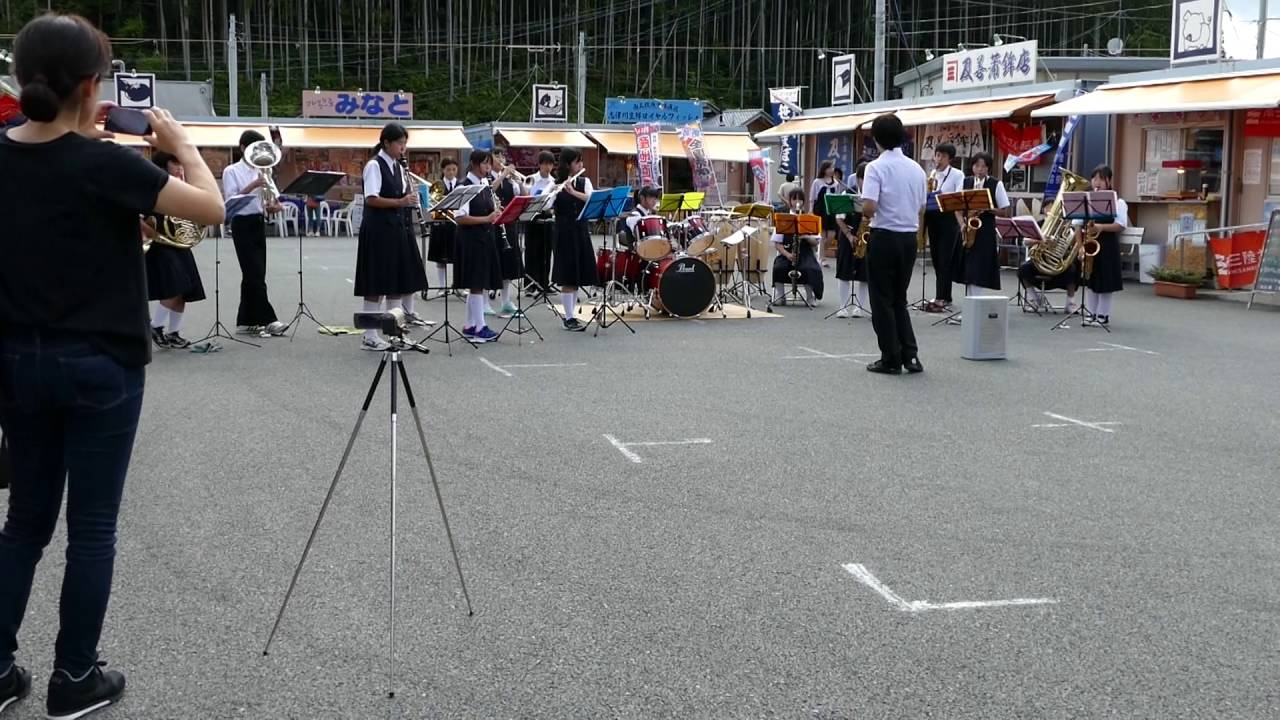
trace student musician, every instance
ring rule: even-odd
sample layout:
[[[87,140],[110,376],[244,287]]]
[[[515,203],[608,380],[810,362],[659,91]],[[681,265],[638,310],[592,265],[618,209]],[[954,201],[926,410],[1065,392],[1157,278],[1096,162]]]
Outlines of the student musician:
[[[512,287],[524,274],[525,269],[521,255],[518,236],[519,222],[513,222],[503,226],[494,226],[495,240],[499,251],[502,273],[502,304],[500,313],[505,316],[513,315],[518,310],[512,298]],[[498,149],[493,152],[493,168],[491,172],[491,181],[496,197],[504,208],[517,196],[525,194],[525,187],[508,172],[508,160],[504,150]]]
[[[493,156],[489,151],[477,149],[470,154],[468,172],[461,185],[480,185],[486,188],[467,204],[454,213],[458,225],[454,253],[454,287],[468,290],[466,316],[463,329],[463,336],[476,344],[494,340],[498,337],[485,323],[485,310],[488,305],[485,292],[500,289],[502,282],[501,263],[492,226],[498,215],[494,193],[488,188]]]
[[[841,308],[835,316],[839,318],[855,318],[862,317],[865,310],[869,312],[869,291],[865,258],[855,258],[855,244],[858,240],[857,234],[861,227],[862,212],[852,212],[836,218],[838,227],[837,240],[836,275],[839,285]],[[859,163],[855,174],[859,187],[864,179],[867,162]],[[852,299],[855,291],[857,295],[857,304],[852,306]]]
[[[1127,202],[1117,196],[1114,220],[1109,223],[1095,223],[1095,228],[1098,232],[1099,252],[1092,260],[1091,274],[1087,281],[1086,310],[1088,315],[1082,324],[1086,326],[1109,326],[1114,293],[1121,291],[1123,287],[1121,263],[1120,235],[1128,226]],[[1113,171],[1108,165],[1098,165],[1090,176],[1094,192],[1113,190]],[[1083,233],[1083,228],[1078,226],[1077,233]]]
[[[959,240],[959,222],[955,213],[942,212],[938,207],[937,194],[957,192],[963,189],[964,181],[963,171],[953,165],[956,155],[956,147],[949,143],[942,143],[936,147],[934,155],[935,167],[931,175],[936,184],[935,191],[928,196],[926,202],[925,222],[929,239],[931,261],[935,271],[935,298],[923,308],[928,312],[943,312],[953,302],[952,287]]]
[[[448,294],[448,265],[453,262],[456,229],[455,224],[446,220],[432,222],[430,239],[428,246],[427,260],[435,264],[437,279],[436,286],[438,290],[435,297],[443,297]],[[446,190],[446,195],[454,190],[458,183],[458,164],[453,158],[445,158],[442,162],[442,182]]]
[[[249,145],[265,139],[262,134],[254,130],[244,130],[239,140],[240,160],[224,169],[222,177],[222,188],[225,199],[247,195],[252,198],[235,212],[229,223],[242,278],[236,324],[244,334],[256,334],[261,337],[282,336],[288,327],[279,321],[269,300],[266,282],[266,229],[264,212],[273,214],[281,210],[278,200],[265,208],[260,194],[265,184],[261,171],[249,163],[243,154]]]
[[[565,316],[564,328],[569,331],[583,331],[587,327],[574,316],[577,288],[599,285],[591,237],[587,222],[577,220],[593,189],[589,178],[579,176],[574,182],[565,182],[584,168],[580,151],[565,147],[561,151],[555,179],[564,185],[554,199],[556,241],[552,281],[560,287]]]
[[[975,233],[975,239],[972,247],[966,249],[960,244],[962,257],[960,279],[965,285],[965,295],[973,295],[978,287],[993,290],[1000,290],[1000,269],[998,255],[998,239],[995,223],[995,215],[1007,216],[1010,202],[1003,183],[989,175],[994,162],[987,152],[978,152],[971,160],[972,175],[966,178],[961,189],[968,190],[986,188],[990,193],[996,211],[985,211],[980,214],[981,226]],[[959,324],[961,318],[957,316],[948,320],[948,324]]]
[[[1068,315],[1074,312],[1076,308],[1075,295],[1079,282],[1080,264],[1077,258],[1064,272],[1054,276],[1044,276],[1030,259],[1019,266],[1017,273],[1018,280],[1030,302],[1023,306],[1023,313],[1037,313],[1048,308],[1046,299],[1039,286],[1043,282],[1044,289],[1063,289],[1066,293],[1067,299],[1065,311]],[[1035,246],[1039,241],[1033,238],[1024,238],[1024,245],[1029,248]]]
[[[824,198],[826,194],[840,192],[833,161],[827,159],[819,166],[818,177],[812,181],[810,189],[810,212],[821,217],[822,227],[822,248],[829,247],[834,243],[837,229],[836,217],[827,213]]]
[[[165,229],[166,219],[163,214],[154,213],[147,216],[142,225],[143,235],[153,241],[145,255],[148,299],[159,302],[151,323],[151,337],[157,347],[181,349],[189,346],[190,342],[179,334],[186,303],[204,300],[206,296],[192,250],[156,242],[155,238]],[[173,177],[185,181],[185,175],[181,162],[173,155],[163,151],[155,151],[152,155],[152,162]]]
[[[809,236],[784,235],[775,232],[771,239],[778,253],[774,260],[772,274],[775,293],[774,303],[785,305],[786,286],[792,283],[790,273],[794,268],[801,273],[797,283],[805,286],[806,296],[808,304],[814,304],[815,298],[819,300],[823,297],[823,273],[815,253],[820,239]],[[797,189],[792,192],[790,199],[792,214],[804,214],[805,195],[803,190]]]
[[[526,295],[533,296],[538,290],[547,291],[550,283],[551,258],[554,245],[554,234],[550,211],[537,215],[532,222],[526,223],[525,250],[525,264],[527,277],[537,287],[526,290]],[[541,151],[538,158],[538,173],[530,179],[529,194],[536,197],[546,194],[555,184],[553,173],[556,163],[555,157],[550,151]]]
[[[364,217],[359,232],[353,294],[363,298],[363,312],[370,313],[384,310],[391,310],[402,305],[401,298],[427,288],[425,271],[413,234],[410,212],[419,202],[417,195],[409,192],[409,184],[400,164],[408,139],[408,132],[402,124],[392,122],[384,126],[373,158],[366,163],[363,173],[363,190],[365,197]],[[360,349],[381,352],[391,345],[373,329],[365,330]],[[415,324],[426,323],[406,308],[406,317]]]

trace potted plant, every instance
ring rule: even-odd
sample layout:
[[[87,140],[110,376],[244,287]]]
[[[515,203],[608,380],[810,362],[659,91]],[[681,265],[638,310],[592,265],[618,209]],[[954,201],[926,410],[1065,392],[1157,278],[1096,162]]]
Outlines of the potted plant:
[[[1204,271],[1169,267],[1165,266],[1158,266],[1148,269],[1148,273],[1155,281],[1155,291],[1158,296],[1172,297],[1183,299],[1192,299],[1196,297],[1196,289],[1203,283],[1205,275]]]

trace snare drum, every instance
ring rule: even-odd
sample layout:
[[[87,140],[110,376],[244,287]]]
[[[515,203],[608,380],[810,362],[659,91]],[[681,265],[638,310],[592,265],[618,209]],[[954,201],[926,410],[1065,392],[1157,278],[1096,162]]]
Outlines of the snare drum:
[[[649,288],[654,290],[654,307],[676,317],[694,317],[706,310],[714,300],[716,289],[716,280],[709,266],[697,258],[684,256],[664,259],[648,277],[647,283]]]
[[[672,244],[667,232],[666,222],[662,217],[648,216],[640,219],[635,228],[635,233],[639,239],[635,247],[635,252],[641,259],[649,261],[658,261],[670,256],[673,251]]]

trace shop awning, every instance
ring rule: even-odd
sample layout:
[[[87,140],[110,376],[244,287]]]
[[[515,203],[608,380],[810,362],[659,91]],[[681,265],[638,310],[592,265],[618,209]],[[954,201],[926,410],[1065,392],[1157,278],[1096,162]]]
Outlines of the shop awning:
[[[801,117],[786,121],[779,125],[756,134],[756,139],[762,139],[836,132],[852,132],[864,124],[872,120],[882,112],[856,113],[807,118]]]
[[[1023,114],[1053,102],[1055,93],[1010,98],[989,99],[942,105],[916,106],[897,109],[894,114],[908,127],[939,123],[999,119],[1004,119]]]
[[[195,146],[199,148],[231,148],[238,147],[241,134],[246,130],[256,130],[265,137],[269,137],[267,125],[237,124],[196,124],[184,123],[183,126]],[[148,144],[139,137],[118,135],[115,141],[121,144],[131,146],[144,146]]]
[[[709,158],[713,160],[736,162],[747,162],[751,151],[759,148],[745,133],[712,134],[705,132],[703,136],[705,150]],[[637,154],[634,133],[627,131],[603,130],[590,130],[586,133],[603,147],[606,153],[633,156]],[[660,150],[663,157],[674,158],[682,158],[686,157],[683,147],[676,132],[667,131],[660,134]]]
[[[570,147],[575,148],[589,148],[595,145],[588,137],[581,132],[573,130],[549,130],[507,129],[499,128],[495,131],[502,135],[510,147],[539,148]]]
[[[381,128],[372,126],[315,126],[309,127],[283,126],[281,132],[285,148],[371,148],[378,143]],[[412,150],[427,149],[451,149],[472,147],[459,128],[438,128],[408,127],[409,135],[408,148]]]
[[[1149,84],[1102,85],[1092,92],[1035,111],[1031,114],[1036,117],[1053,116],[1131,114],[1155,112],[1180,112],[1280,107],[1280,73],[1197,79]]]

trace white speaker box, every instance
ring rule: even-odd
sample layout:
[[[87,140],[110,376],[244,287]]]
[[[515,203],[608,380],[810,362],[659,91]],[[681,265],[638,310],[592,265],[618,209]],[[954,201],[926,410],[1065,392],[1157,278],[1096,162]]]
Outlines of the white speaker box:
[[[1007,347],[1008,317],[1009,298],[1002,296],[965,296],[962,301],[963,320],[962,325],[962,358],[976,360],[1005,359]]]

